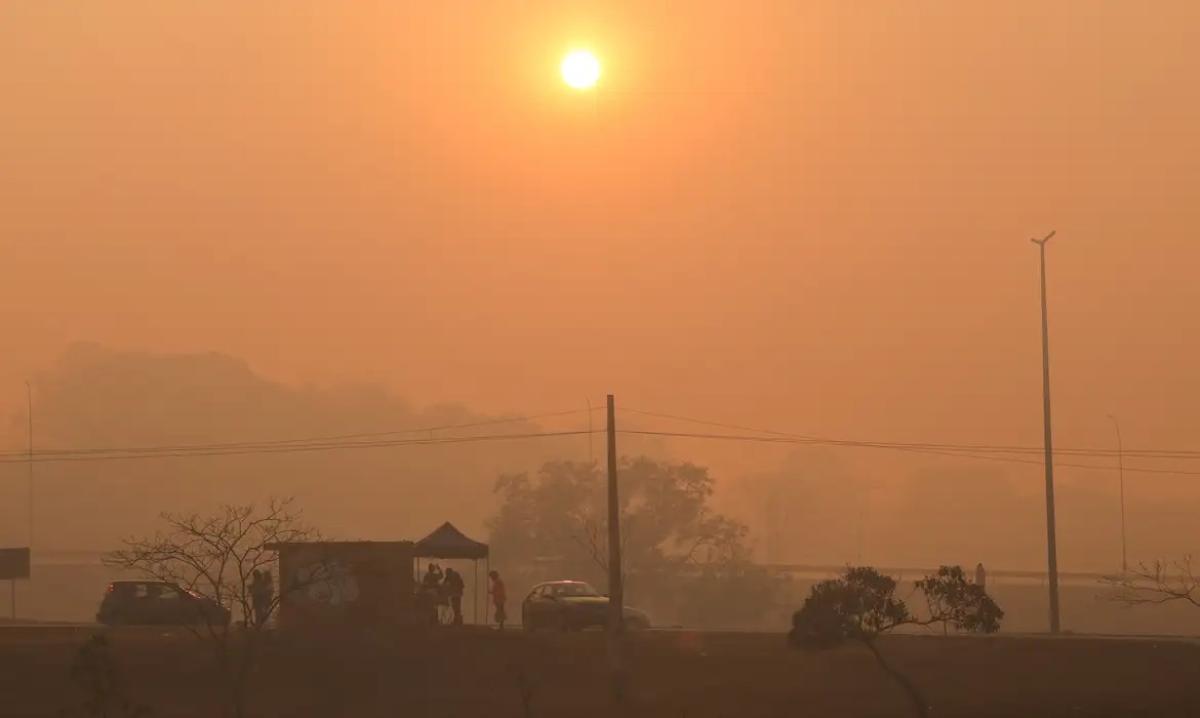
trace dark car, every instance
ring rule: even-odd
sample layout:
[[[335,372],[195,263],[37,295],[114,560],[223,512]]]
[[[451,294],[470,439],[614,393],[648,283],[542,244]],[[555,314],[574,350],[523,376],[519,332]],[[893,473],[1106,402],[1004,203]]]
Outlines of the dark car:
[[[107,625],[226,625],[230,619],[230,611],[214,601],[172,583],[155,581],[116,581],[109,584],[97,614],[97,621]]]
[[[522,603],[522,619],[525,630],[531,631],[543,628],[564,631],[580,630],[591,627],[604,627],[608,624],[609,597],[600,594],[586,582],[565,580],[542,583],[534,587]],[[625,627],[636,630],[650,628],[650,619],[646,613],[638,609],[626,606],[624,612]]]

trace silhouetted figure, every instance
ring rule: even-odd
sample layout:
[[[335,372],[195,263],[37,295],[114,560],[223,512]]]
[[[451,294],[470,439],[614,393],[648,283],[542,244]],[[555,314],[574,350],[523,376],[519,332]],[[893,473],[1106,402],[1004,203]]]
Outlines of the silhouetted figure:
[[[488,574],[492,582],[488,592],[491,596],[495,611],[495,619],[498,625],[498,630],[503,630],[505,621],[507,617],[505,609],[506,599],[506,587],[497,570],[493,570]]]
[[[251,615],[247,616],[245,620],[247,625],[257,622],[259,611],[259,606],[261,586],[261,570],[254,569],[250,579],[247,583],[247,589],[251,603]]]
[[[255,621],[255,625],[261,626],[266,623],[270,615],[274,592],[273,578],[271,572],[266,570],[260,571],[256,570],[251,581],[251,598]]]
[[[981,588],[986,590],[986,572],[982,563],[981,562],[977,564],[975,571],[975,584]]]
[[[436,563],[430,563],[423,577],[419,591],[420,604],[430,625],[435,625],[439,624],[439,607],[445,603],[441,597],[442,590],[443,572]]]
[[[268,569],[263,571],[263,623],[267,622],[271,616],[271,610],[275,603],[275,576],[272,576]]]
[[[452,568],[447,568],[444,573],[443,588],[452,612],[452,625],[462,625],[463,621],[462,610],[462,601],[465,585],[461,575]]]

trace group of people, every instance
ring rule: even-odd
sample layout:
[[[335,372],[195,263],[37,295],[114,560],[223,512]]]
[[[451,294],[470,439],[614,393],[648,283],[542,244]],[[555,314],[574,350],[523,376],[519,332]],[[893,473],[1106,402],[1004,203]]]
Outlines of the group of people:
[[[430,563],[422,579],[418,592],[418,605],[427,611],[430,623],[436,624],[443,623],[440,615],[447,607],[450,613],[449,622],[453,625],[463,625],[462,598],[465,586],[463,579],[459,573],[450,567],[443,569],[435,563]]]
[[[449,624],[458,626],[463,624],[462,602],[465,586],[462,576],[451,567],[441,568],[437,563],[430,563],[417,589],[417,606],[426,614],[428,622],[435,625],[447,622],[441,617],[444,611],[449,610]],[[488,575],[490,584],[488,590],[494,609],[494,617],[501,631],[506,620],[506,590],[505,585],[498,572],[492,569]]]

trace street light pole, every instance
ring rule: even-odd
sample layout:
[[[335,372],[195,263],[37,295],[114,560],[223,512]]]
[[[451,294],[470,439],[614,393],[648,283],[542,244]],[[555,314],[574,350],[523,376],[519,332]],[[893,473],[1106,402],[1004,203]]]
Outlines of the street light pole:
[[[32,393],[30,381],[25,382],[27,393],[28,442],[28,461],[27,478],[28,504],[27,508],[28,514],[28,545],[31,552],[33,551],[35,518],[34,509],[34,449],[32,403]]]
[[[1109,414],[1108,417],[1113,423],[1116,433],[1118,445],[1119,488],[1121,516],[1121,556],[1122,576],[1128,573],[1127,563],[1126,518],[1123,455],[1123,442],[1119,423],[1115,415]]]
[[[1060,630],[1060,616],[1056,540],[1056,531],[1051,420],[1050,378],[1048,330],[1048,315],[1046,291],[1046,277],[1045,244],[1056,234],[1052,231],[1042,239],[1030,240],[1039,247],[1040,265],[1043,372],[1043,389],[1045,492],[1046,502],[1050,633],[1057,634]]]

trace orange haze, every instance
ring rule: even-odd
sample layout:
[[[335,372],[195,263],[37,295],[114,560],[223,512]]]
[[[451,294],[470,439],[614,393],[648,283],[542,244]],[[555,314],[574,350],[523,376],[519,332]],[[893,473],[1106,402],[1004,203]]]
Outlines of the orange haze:
[[[1200,302],[1200,88],[1199,3],[999,2],[535,2],[359,3],[220,0],[192,3],[9,0],[0,7],[0,401],[5,445],[23,444],[24,378],[45,373],[74,341],[159,353],[219,352],[245,359],[260,375],[291,384],[380,383],[417,405],[456,400],[482,413],[580,408],[612,391],[626,405],[830,437],[1037,445],[1042,437],[1036,252],[1027,239],[1057,229],[1049,254],[1056,439],[1062,446],[1113,446],[1109,412],[1120,416],[1127,448],[1196,448]],[[1098,492],[1101,517],[1062,505],[1064,567],[1111,568],[1116,557],[1114,473],[1062,468],[1063,486]],[[671,453],[714,465],[732,508],[754,523],[761,500],[745,482],[798,460],[782,449],[673,442]],[[1130,474],[1132,552],[1177,554],[1196,548],[1194,538],[1160,536],[1150,506],[1200,498],[1195,477]],[[937,458],[837,452],[846,472],[882,485],[873,511],[899,510],[888,496]],[[983,474],[1011,482],[1029,497],[1030,546],[1006,562],[1039,567],[1040,467],[985,464]],[[556,75],[562,51],[580,42],[596,49],[606,69],[598,94],[569,92]],[[22,540],[23,467],[0,467],[7,505],[0,543]],[[73,514],[67,499],[46,506],[45,541]],[[115,540],[108,528],[56,541],[61,546]],[[988,511],[965,480],[958,514]],[[492,506],[476,504],[468,522],[477,532]],[[895,558],[934,563],[933,549]],[[948,464],[968,478],[978,464]],[[1005,543],[1003,519],[990,537]]]

